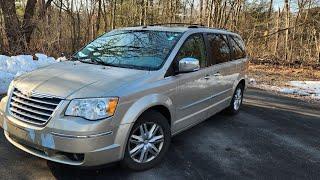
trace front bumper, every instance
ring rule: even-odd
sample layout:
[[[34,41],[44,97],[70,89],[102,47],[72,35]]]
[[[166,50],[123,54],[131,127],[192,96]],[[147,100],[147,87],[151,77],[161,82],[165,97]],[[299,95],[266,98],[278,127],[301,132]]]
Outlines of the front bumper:
[[[86,135],[72,135],[52,132],[50,129],[45,127],[41,129],[30,128],[18,125],[12,122],[15,120],[10,116],[2,116],[4,133],[7,140],[16,147],[26,152],[45,159],[56,162],[76,166],[97,166],[121,160],[123,157],[126,141],[126,133],[123,133],[129,131],[131,124],[127,124],[121,125],[113,131],[108,131],[101,133]]]
[[[104,134],[99,134],[85,137],[85,136],[72,137],[68,135],[58,134],[50,132],[50,133],[44,131],[18,127],[13,124],[11,124],[5,117],[3,126],[5,135],[8,141],[18,148],[24,151],[39,157],[52,161],[69,165],[84,166],[96,166],[121,160],[123,156],[122,157],[123,144],[119,144],[115,141],[117,135],[112,132],[107,132]],[[121,125],[117,130],[124,133],[131,126],[128,124],[126,125]]]
[[[7,103],[8,97],[6,96],[2,98],[0,102],[0,127],[1,129],[4,120],[4,116],[5,108]]]

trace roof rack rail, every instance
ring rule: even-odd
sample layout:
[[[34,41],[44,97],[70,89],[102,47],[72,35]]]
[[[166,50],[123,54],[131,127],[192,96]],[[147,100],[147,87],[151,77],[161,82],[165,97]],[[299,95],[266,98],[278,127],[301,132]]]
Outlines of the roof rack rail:
[[[177,26],[179,25],[184,26],[190,28],[205,28],[219,30],[231,32],[230,30],[224,28],[214,27],[209,27],[202,24],[186,23],[182,23],[179,22],[175,23],[158,23],[154,24],[142,25],[138,25],[133,27],[138,27],[147,28],[149,26],[158,26],[167,25],[172,26],[177,25]]]
[[[204,25],[200,24],[185,23],[159,23],[155,24],[150,24],[146,26],[154,26],[169,25],[183,25],[189,27],[187,28],[192,28],[205,27]]]

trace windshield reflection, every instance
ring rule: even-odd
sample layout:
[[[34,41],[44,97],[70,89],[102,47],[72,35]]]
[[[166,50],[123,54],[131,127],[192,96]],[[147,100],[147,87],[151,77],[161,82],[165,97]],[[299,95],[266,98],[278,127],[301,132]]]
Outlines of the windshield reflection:
[[[173,47],[180,38],[181,34],[180,32],[151,31],[149,30],[135,31],[131,30],[123,30],[119,31],[113,31],[105,34],[101,36],[89,44],[87,46],[77,53],[75,57],[76,59],[86,63],[93,63],[119,67],[139,69],[154,70],[159,69],[163,63]]]

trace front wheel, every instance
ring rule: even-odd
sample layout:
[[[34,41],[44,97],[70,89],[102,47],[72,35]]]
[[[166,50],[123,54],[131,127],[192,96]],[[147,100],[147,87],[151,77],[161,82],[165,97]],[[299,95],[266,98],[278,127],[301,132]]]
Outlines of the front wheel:
[[[229,114],[237,114],[239,111],[242,104],[243,98],[243,94],[244,88],[242,84],[239,84],[236,88],[234,93],[230,104],[228,108],[226,109]]]
[[[160,113],[156,111],[150,111],[143,114],[137,121],[134,125],[130,133],[128,140],[124,159],[122,164],[130,169],[135,170],[145,170],[153,167],[159,163],[163,158],[168,149],[170,144],[171,136],[170,127],[166,118]]]

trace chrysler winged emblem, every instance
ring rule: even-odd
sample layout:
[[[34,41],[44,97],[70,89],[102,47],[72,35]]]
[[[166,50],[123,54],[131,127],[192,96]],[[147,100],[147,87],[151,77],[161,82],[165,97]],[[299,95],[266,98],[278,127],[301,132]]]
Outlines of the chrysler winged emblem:
[[[28,92],[27,92],[26,96],[27,94],[27,97],[30,97],[35,93],[32,91]]]
[[[33,96],[37,93],[32,90],[30,91],[24,90],[26,91],[20,90],[22,94],[23,94],[28,97],[32,97]]]

